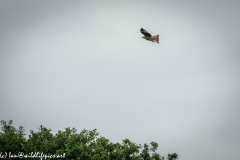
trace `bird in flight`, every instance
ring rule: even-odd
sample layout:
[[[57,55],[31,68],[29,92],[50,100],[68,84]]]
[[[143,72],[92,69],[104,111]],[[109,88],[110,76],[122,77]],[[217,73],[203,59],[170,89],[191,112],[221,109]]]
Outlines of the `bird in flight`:
[[[140,31],[144,36],[145,37],[141,37],[147,40],[151,41],[155,43],[155,42],[159,43],[159,35],[153,36],[144,29],[142,27]]]

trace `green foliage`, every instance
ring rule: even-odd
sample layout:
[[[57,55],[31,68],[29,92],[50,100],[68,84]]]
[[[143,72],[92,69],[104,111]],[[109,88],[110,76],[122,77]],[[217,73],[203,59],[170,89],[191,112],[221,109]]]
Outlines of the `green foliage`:
[[[79,134],[75,128],[65,128],[65,131],[59,131],[54,136],[51,132],[51,129],[47,129],[45,126],[40,125],[37,132],[31,130],[30,133],[29,138],[25,138],[24,128],[21,126],[17,129],[11,125],[13,124],[12,120],[7,122],[3,120],[1,122],[2,128],[0,134],[0,153],[10,152],[13,154],[17,154],[20,152],[27,154],[33,152],[42,152],[46,154],[57,155],[61,155],[65,154],[65,159],[84,160],[164,160],[164,157],[161,157],[156,151],[158,147],[158,143],[152,142],[149,145],[144,143],[144,146],[138,145],[128,139],[124,139],[121,144],[119,143],[112,143],[107,139],[100,136],[96,129],[92,130],[83,130]],[[179,156],[175,153],[173,154],[168,154],[168,160],[176,160]]]
[[[18,130],[12,126],[13,122],[12,120],[9,120],[7,124],[7,122],[2,120],[1,123],[2,127],[1,128],[2,132],[0,132],[0,152],[5,153],[3,152],[8,152],[17,153],[22,151],[26,143],[26,139],[24,137],[24,129],[21,125]]]

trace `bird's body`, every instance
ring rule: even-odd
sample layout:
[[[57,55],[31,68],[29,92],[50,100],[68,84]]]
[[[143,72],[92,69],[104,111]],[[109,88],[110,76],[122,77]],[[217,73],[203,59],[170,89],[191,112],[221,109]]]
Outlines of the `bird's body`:
[[[155,43],[155,42],[159,43],[159,35],[154,36],[150,36],[152,35],[145,30],[146,29],[141,28],[140,32],[145,36],[141,38],[143,38],[147,40],[151,41]]]

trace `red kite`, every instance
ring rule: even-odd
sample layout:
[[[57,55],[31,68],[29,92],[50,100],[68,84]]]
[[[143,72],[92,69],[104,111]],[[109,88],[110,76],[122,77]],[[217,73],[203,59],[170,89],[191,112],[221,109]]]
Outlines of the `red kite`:
[[[152,35],[145,30],[146,29],[141,28],[140,32],[145,36],[141,38],[143,38],[147,40],[151,41],[155,43],[155,42],[159,43],[159,35],[154,36],[150,36]]]

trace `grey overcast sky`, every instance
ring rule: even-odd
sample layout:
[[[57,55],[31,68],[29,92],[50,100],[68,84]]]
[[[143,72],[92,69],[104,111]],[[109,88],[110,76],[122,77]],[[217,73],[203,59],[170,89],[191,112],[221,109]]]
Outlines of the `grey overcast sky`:
[[[114,142],[119,142],[123,139],[128,138],[137,143],[148,143],[152,141],[159,143],[159,153],[165,157],[168,153],[179,153],[179,159],[189,160],[216,159],[220,160],[235,159],[239,156],[240,144],[240,37],[240,0],[184,0],[112,1],[108,0],[84,1],[41,0],[37,1],[25,0],[18,1],[8,0],[0,0],[0,120],[13,120],[16,127],[20,125],[24,126],[28,135],[30,129],[36,130],[40,124],[52,129],[54,133],[67,127],[74,127],[79,130],[97,128],[101,136],[105,137]],[[160,44],[150,42],[142,39],[141,28],[145,29],[153,35],[160,34]]]

